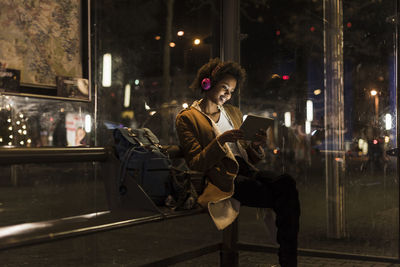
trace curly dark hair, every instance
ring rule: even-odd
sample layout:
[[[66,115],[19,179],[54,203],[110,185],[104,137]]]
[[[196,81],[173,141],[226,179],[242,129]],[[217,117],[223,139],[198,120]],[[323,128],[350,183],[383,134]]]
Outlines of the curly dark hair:
[[[194,90],[199,90],[199,89],[203,91],[201,87],[201,83],[204,78],[210,78],[211,82],[211,89],[221,80],[225,78],[226,75],[231,75],[237,80],[237,84],[236,88],[239,89],[244,83],[246,79],[246,71],[237,63],[232,61],[228,61],[222,62],[219,58],[209,59],[209,62],[205,64],[199,69],[195,78],[191,85],[188,87]]]

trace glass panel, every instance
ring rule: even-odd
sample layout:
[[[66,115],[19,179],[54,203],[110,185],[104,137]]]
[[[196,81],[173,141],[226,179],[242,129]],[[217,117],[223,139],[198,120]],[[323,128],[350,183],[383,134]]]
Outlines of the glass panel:
[[[94,174],[94,167],[92,163],[59,163],[55,164],[35,164],[13,165],[9,167],[1,167],[0,181],[1,195],[0,212],[2,219],[0,223],[0,227],[8,225],[63,218],[81,214],[87,214],[99,211],[107,210],[107,205],[104,193],[104,183],[96,181]]]
[[[241,92],[241,109],[246,115],[251,113],[275,118],[274,141],[268,144],[268,157],[259,167],[291,174],[296,179],[302,208],[300,240],[300,247],[368,255],[398,256],[398,175],[395,158],[386,155],[385,151],[397,146],[396,135],[396,52],[394,48],[395,25],[393,19],[396,1],[326,1],[325,7],[322,1],[306,1],[299,0],[286,3],[281,1],[259,2],[241,1],[241,32],[244,39],[241,43],[241,61],[248,73],[247,87]],[[275,244],[272,231],[265,235],[254,236],[254,229],[265,232],[264,222],[256,219],[256,210],[244,209],[241,216],[240,241]],[[377,94],[371,95],[373,88]],[[342,35],[344,43],[340,42]]]
[[[176,143],[175,132],[175,117],[185,103],[191,105],[194,93],[187,89],[194,77],[198,68],[211,57],[218,56],[219,50],[219,11],[218,1],[210,1],[205,4],[195,1],[138,1],[126,0],[124,1],[105,1],[99,6],[96,21],[98,32],[97,39],[98,47],[97,56],[97,75],[99,110],[98,125],[100,130],[98,141],[100,145],[110,142],[110,130],[116,127],[125,126],[134,128],[141,127],[150,128],[164,144]]]
[[[0,96],[0,146],[25,147],[37,147],[54,146],[58,147],[71,146],[86,146],[94,145],[94,138],[93,131],[94,121],[92,103],[39,99],[35,98],[11,96]]]

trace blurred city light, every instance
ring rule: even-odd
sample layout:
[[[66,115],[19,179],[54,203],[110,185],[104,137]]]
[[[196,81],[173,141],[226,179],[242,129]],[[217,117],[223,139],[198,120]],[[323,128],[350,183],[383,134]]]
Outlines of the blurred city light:
[[[170,41],[169,46],[173,48],[174,47],[177,45],[173,42],[171,42]]]
[[[91,117],[88,113],[86,116],[85,114],[85,132],[89,133],[90,131],[91,133]]]
[[[307,121],[313,121],[313,104],[312,100],[307,100],[306,103],[306,115]]]
[[[160,40],[162,38],[158,35],[153,38],[156,40]]]
[[[148,113],[151,115],[149,116],[154,116],[152,115],[156,114],[156,111],[152,111]]]
[[[135,79],[135,81],[134,82],[136,86],[139,85],[140,82],[139,79]]]
[[[177,32],[178,37],[179,36],[183,36],[184,35],[184,31],[181,30]]]
[[[131,91],[131,87],[130,84],[126,84],[125,88],[124,101],[124,107],[127,108],[130,106]]]
[[[284,115],[284,123],[286,127],[290,127],[291,125],[291,113],[289,112],[285,112]]]
[[[183,103],[182,106],[184,109],[188,108],[188,104],[187,103]]]
[[[314,90],[314,95],[318,95],[321,94],[321,89],[318,89]]]
[[[290,78],[290,76],[288,75],[283,75],[282,78],[284,80],[289,80]]]
[[[105,87],[110,87],[111,85],[111,81],[112,63],[112,58],[110,53],[106,53],[103,57],[103,67],[102,86]]]
[[[150,106],[149,107],[145,101],[145,108],[146,110],[150,110],[151,109]]]
[[[368,143],[366,142],[364,142],[362,146],[362,153],[365,155],[369,154],[368,153]]]
[[[196,38],[193,43],[195,44],[193,45],[199,45],[201,42],[201,40],[197,38]]]
[[[306,134],[310,134],[311,132],[311,122],[310,121],[306,121],[305,124],[305,132]]]
[[[385,116],[385,129],[388,130],[392,129],[392,118],[391,114],[387,113]]]
[[[359,149],[362,149],[363,148],[364,140],[363,139],[359,139],[358,141],[358,145]]]
[[[377,95],[377,91],[374,89],[370,91],[371,96],[376,96]]]
[[[390,140],[389,136],[385,136],[384,139],[385,143],[389,143],[390,141]]]

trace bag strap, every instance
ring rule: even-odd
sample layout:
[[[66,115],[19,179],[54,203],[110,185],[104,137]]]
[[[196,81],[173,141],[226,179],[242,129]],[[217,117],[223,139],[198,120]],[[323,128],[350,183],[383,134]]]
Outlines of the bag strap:
[[[144,145],[137,136],[132,130],[131,128],[125,128],[127,131],[128,136],[135,140],[140,146],[144,147]]]

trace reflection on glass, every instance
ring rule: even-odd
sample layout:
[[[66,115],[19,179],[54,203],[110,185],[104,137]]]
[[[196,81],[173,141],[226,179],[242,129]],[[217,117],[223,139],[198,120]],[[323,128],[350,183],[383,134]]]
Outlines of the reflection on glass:
[[[90,132],[92,123],[90,115],[91,107],[91,103],[70,102],[14,96],[0,96],[0,146],[13,147],[33,147],[56,146],[58,147],[71,146],[92,145]],[[77,133],[80,137],[76,139]]]
[[[267,4],[252,4],[241,2],[241,34],[246,37],[241,41],[241,62],[248,72],[248,83],[240,98],[243,112],[275,117],[276,124],[273,142],[261,167],[280,172],[289,172],[297,181],[302,207],[300,247],[355,253],[366,255],[398,256],[398,172],[395,158],[385,155],[387,150],[397,147],[396,132],[396,52],[394,42],[395,26],[393,19],[396,1],[360,1],[354,0],[340,1],[344,8],[332,9],[328,4],[324,7],[321,1],[306,1],[296,0],[287,5],[279,1],[271,1]],[[324,13],[343,19],[336,33],[332,25],[324,27]],[[332,191],[333,182],[337,182],[337,191]],[[335,204],[340,213],[331,212]],[[340,42],[339,36],[343,36],[343,48]],[[249,238],[244,231],[242,238]],[[260,238],[259,242],[266,242]]]
[[[179,0],[171,1],[149,1],[145,4],[141,1],[124,0],[115,5],[111,2],[104,2],[101,6],[97,17],[99,50],[97,54],[101,57],[96,59],[101,70],[98,94],[99,106],[98,126],[99,132],[99,144],[108,143],[110,139],[110,122],[117,127],[121,125],[134,128],[143,127],[150,128],[164,144],[177,142],[175,135],[175,118],[178,112],[186,105],[190,105],[194,99],[193,94],[188,88],[194,77],[198,68],[212,57],[219,56],[219,6],[218,1],[210,1],[206,3]],[[106,65],[104,54],[112,54],[112,71],[104,70]],[[111,82],[104,83],[105,73],[111,74],[106,80]]]

